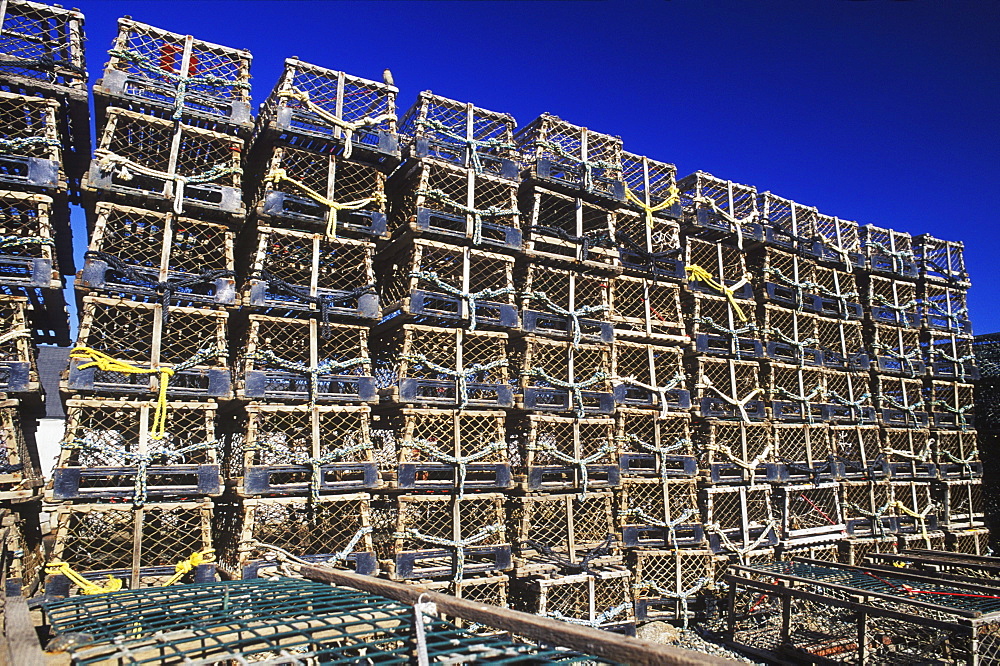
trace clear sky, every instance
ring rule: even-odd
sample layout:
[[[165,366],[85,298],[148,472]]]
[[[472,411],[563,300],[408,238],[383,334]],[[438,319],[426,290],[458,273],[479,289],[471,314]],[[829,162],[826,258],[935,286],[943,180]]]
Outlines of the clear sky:
[[[971,310],[976,333],[1000,331],[1000,223],[997,216],[1000,177],[1000,2],[993,0],[687,0],[576,2],[337,2],[322,0],[143,1],[79,0],[85,14],[91,82],[99,79],[121,15],[205,40],[253,52],[253,98],[259,103],[275,84],[286,56],[378,80],[389,66],[400,89],[400,114],[422,89],[513,115],[521,126],[546,111],[598,131],[620,135],[627,150],[677,164],[679,177],[699,169],[813,206],[830,215],[963,242],[972,279]],[[83,227],[77,224],[77,256],[84,252]]]

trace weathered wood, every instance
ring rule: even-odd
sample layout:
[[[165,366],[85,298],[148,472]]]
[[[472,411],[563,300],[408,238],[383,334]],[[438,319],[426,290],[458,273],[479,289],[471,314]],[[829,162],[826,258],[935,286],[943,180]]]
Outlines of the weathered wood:
[[[5,584],[5,596],[3,610],[4,641],[11,666],[43,666],[47,663],[42,650],[30,616],[26,600],[22,597],[20,579],[6,579]]]

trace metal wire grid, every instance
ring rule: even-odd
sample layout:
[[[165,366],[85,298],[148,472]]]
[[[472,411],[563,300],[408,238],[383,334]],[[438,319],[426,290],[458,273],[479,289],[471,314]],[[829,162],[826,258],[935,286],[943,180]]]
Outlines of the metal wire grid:
[[[933,281],[941,282],[960,287],[968,287],[970,283],[964,260],[964,244],[959,241],[946,241],[935,238],[927,233],[913,238],[918,268],[923,279]]]
[[[763,313],[761,332],[761,336],[765,341],[790,344],[804,362],[803,348],[819,348],[819,317],[803,312],[777,306],[765,304],[761,309]]]
[[[584,272],[562,269],[535,263],[530,263],[521,267],[515,274],[515,283],[520,289],[522,310],[546,311],[551,316],[568,317],[559,311],[578,312],[576,326],[581,335],[593,336],[601,333],[585,320],[605,322],[613,318],[612,295],[618,279],[591,275]],[[573,335],[573,323],[567,320],[565,329],[567,335]]]
[[[827,463],[831,454],[829,425],[823,424],[784,424],[776,423],[772,425],[773,455],[777,460],[794,464],[802,464],[810,468],[818,468]]]
[[[848,252],[859,252],[861,248],[860,231],[858,223],[823,214],[816,214],[815,219],[816,234],[822,243],[839,253],[840,250]]]
[[[678,348],[624,341],[619,341],[612,348],[612,374],[627,386],[640,386],[628,384],[626,380],[631,379],[646,385],[655,387],[672,386],[671,390],[685,391],[687,384],[684,369],[684,351]],[[642,397],[648,399],[648,407],[664,411],[668,408],[660,403],[662,397],[654,389],[643,389],[649,392]],[[679,409],[685,409],[683,405]]]
[[[747,255],[737,247],[711,241],[707,241],[688,236],[685,240],[685,264],[689,266],[696,265],[706,270],[716,282],[729,286],[740,282],[748,272]]]
[[[669,253],[678,258],[681,253],[680,227],[677,223],[661,218],[655,218],[654,224],[651,228],[646,217],[638,212],[626,209],[621,209],[616,212],[615,223],[616,235],[620,236],[624,235],[648,254]]]
[[[7,57],[0,59],[0,72],[10,75],[43,81],[50,84],[82,91],[86,90],[86,78],[83,28],[84,18],[81,12],[23,0],[9,0],[0,16],[0,54]]]
[[[497,410],[410,409],[404,408],[389,416],[388,426],[395,433],[396,457],[393,462],[413,462],[436,463],[444,462],[441,458],[474,458],[478,463],[508,462],[508,450],[505,419],[507,413]]]
[[[614,265],[618,258],[618,251],[613,245],[617,213],[611,209],[557,192],[537,187],[522,192],[521,211],[527,218],[529,244],[526,251],[581,261],[592,261]],[[590,241],[585,252],[581,240]],[[564,237],[579,239],[570,240]]]
[[[982,556],[992,556],[992,550],[990,546],[990,530],[983,528],[972,528],[964,530],[947,534],[949,550],[954,552]],[[983,572],[970,569],[962,572],[969,575],[982,576]]]
[[[51,220],[53,200],[46,196],[15,191],[0,190],[0,282],[14,285],[27,283],[36,286],[61,288],[55,249],[56,238]],[[39,269],[34,264],[40,260],[47,269],[38,274]]]
[[[696,424],[694,431],[694,449],[699,458],[699,467],[704,470],[715,464],[748,464],[755,460],[759,464],[774,462],[772,424],[765,422],[749,423],[715,421]]]
[[[700,492],[704,523],[710,534],[722,533],[725,537],[721,545],[723,550],[744,549],[756,544],[758,538],[767,536],[772,530],[776,531],[780,526],[780,516],[774,516],[773,510],[772,487],[764,485],[721,487],[703,488]]]
[[[835,268],[831,268],[817,265],[814,269],[812,279],[816,282],[818,292],[822,295],[830,298],[839,299],[854,303],[859,302],[860,294],[856,274]]]
[[[874,324],[869,330],[871,348],[878,359],[878,368],[880,372],[913,376],[923,375],[922,354],[919,340],[920,331],[882,324]]]
[[[817,235],[816,223],[819,211],[814,207],[810,207],[778,196],[768,191],[760,194],[758,207],[761,211],[763,220],[773,228],[781,232],[779,238],[787,242],[802,239],[809,239]]]
[[[664,419],[649,411],[626,408],[619,408],[616,413],[616,436],[622,453],[651,454],[650,450],[645,448],[644,444],[653,449],[665,449],[678,446],[670,455],[693,455],[694,447],[691,434],[691,419],[689,414],[673,414]],[[622,471],[627,474],[627,470]]]
[[[615,533],[613,514],[613,492],[608,490],[596,490],[583,495],[575,494],[560,494],[532,495],[512,498],[511,520],[519,552],[525,557],[540,560],[543,554],[536,551],[527,541],[550,548],[552,552],[578,563],[591,552],[604,544],[608,536]]]
[[[463,148],[471,142],[475,142],[477,151],[506,158],[515,158],[513,143],[513,133],[517,122],[509,114],[495,112],[433,94],[429,91],[422,91],[414,104],[404,115],[400,123],[400,133],[417,139],[426,138],[438,143],[455,144],[457,150]]]
[[[380,534],[376,544],[381,558],[391,558],[406,551],[436,550],[441,546],[434,542],[441,541],[457,543],[476,539],[472,545],[477,547],[498,546],[507,543],[506,527],[504,517],[504,496],[499,493],[478,493],[460,498],[446,495],[402,495],[388,500],[393,518],[392,533],[388,535]]]
[[[705,343],[715,353],[733,354],[738,358],[743,355],[754,357],[763,351],[758,352],[754,346],[754,340],[764,334],[760,324],[761,309],[748,305],[741,305],[739,314],[726,297],[694,292],[685,294],[684,299],[685,314],[681,314],[681,320],[687,322],[689,337],[697,341],[702,336],[711,336]],[[721,338],[726,342],[725,347],[711,343],[713,338]],[[616,283],[620,280],[625,278],[616,278]]]
[[[239,581],[83,597],[45,605],[56,635],[85,634],[92,638],[73,652],[79,664],[107,663],[110,659],[140,664],[162,662],[166,653],[179,660],[214,662],[234,659],[255,662],[309,659],[326,664],[345,664],[366,661],[382,664],[410,664],[415,647],[413,638],[414,608],[401,603],[359,591],[289,578]],[[475,635],[430,616],[424,624],[428,654],[435,660],[446,658],[476,660],[488,655],[492,663],[504,664],[567,663],[609,663],[556,649],[516,643],[504,638]]]
[[[620,138],[595,132],[586,128],[573,125],[550,114],[543,114],[517,131],[513,139],[527,159],[532,162],[543,158],[568,167],[579,167],[582,163],[593,162],[607,163],[609,167],[603,167],[608,177],[621,180],[622,160],[622,142]],[[552,148],[552,143],[559,147]]]
[[[623,276],[616,276],[610,283],[610,308],[607,315],[614,327],[615,335],[621,337],[670,341],[687,341],[681,306],[681,289],[679,285],[649,279]]]
[[[868,363],[868,355],[866,342],[861,322],[852,322],[816,317],[815,321],[816,329],[817,345],[824,355],[824,364],[830,367],[844,367],[850,369],[863,369]]]
[[[0,400],[0,489],[26,489],[41,482],[41,472],[31,454],[31,448],[26,437],[26,428],[33,428],[31,421],[24,418],[19,409],[19,402],[15,400]]]
[[[110,504],[66,504],[58,506],[53,522],[55,526],[55,543],[51,557],[67,563],[77,572],[115,571],[121,574],[127,589],[161,586],[173,574],[175,565],[192,554],[212,547],[211,534],[212,502],[198,502],[175,502],[167,504],[147,504],[140,508]],[[153,571],[139,571],[147,568],[161,568]]]
[[[882,410],[880,417],[885,425],[895,425],[898,420],[902,419],[907,423],[913,423],[920,425],[926,423],[926,414],[922,411],[925,405],[922,380],[899,377],[891,377],[877,374],[873,376],[872,388],[878,405]],[[894,412],[887,419],[886,411]]]
[[[922,315],[923,327],[931,329],[950,331],[958,333],[971,333],[972,328],[969,316],[966,289],[941,286],[925,282],[919,287],[919,305]]]
[[[883,453],[889,462],[929,462],[932,454],[929,432],[925,429],[915,428],[882,428]]]
[[[974,393],[975,387],[972,383],[965,384],[946,381],[931,380],[925,389],[930,415],[936,425],[966,429],[973,426],[975,417],[974,408]]]
[[[826,370],[783,363],[769,362],[763,372],[765,377],[765,394],[770,401],[789,401],[799,404],[804,411],[803,415],[813,414],[813,405],[823,403],[827,391],[826,382],[828,374]]]
[[[839,550],[837,541],[832,543],[785,548],[780,549],[776,554],[776,558],[785,561],[789,561],[795,557],[800,557],[834,563],[839,562]]]
[[[899,512],[893,504],[894,500],[893,488],[888,480],[865,480],[863,481],[841,481],[840,486],[840,499],[845,521],[869,521],[853,526],[850,533],[862,536],[873,535],[882,536],[887,530],[877,520],[895,517]]]
[[[374,285],[374,244],[359,240],[330,238],[323,234],[302,232],[268,227],[258,227],[256,241],[246,275],[248,280],[259,279],[265,273],[289,284],[307,289],[311,297],[329,291],[352,291]],[[272,286],[269,291],[272,298],[281,299],[290,298],[282,293],[275,293],[276,289]]]
[[[930,441],[933,448],[934,462],[940,465],[961,465],[980,461],[980,447],[978,433],[974,430],[959,430],[935,429],[930,431]]]
[[[706,209],[710,212],[720,210],[735,222],[726,222],[731,231],[736,232],[735,224],[739,226],[742,234],[753,235],[755,231],[754,224],[759,224],[758,194],[755,187],[717,178],[707,173],[698,171],[678,181],[677,185],[680,191],[680,200],[683,207],[685,225],[696,224],[698,210]]]
[[[568,464],[567,460],[582,461],[578,465],[618,465],[618,443],[614,435],[615,420],[611,418],[598,418],[590,417],[582,419],[571,417],[532,415],[528,414],[511,430],[511,439],[516,442],[518,458],[527,466],[564,466]]]
[[[458,581],[421,581],[421,585],[427,589],[480,603],[503,608],[509,608],[511,578],[505,574],[485,574]],[[457,626],[477,635],[488,635],[504,633],[494,628],[469,621],[456,617],[444,616]]]
[[[10,93],[0,91],[0,126],[3,140],[7,143],[3,151],[4,156],[45,159],[54,162],[57,167],[61,166],[61,143],[57,120],[60,105],[53,100]],[[10,37],[4,31],[0,36],[0,54],[2,54],[3,42]],[[0,71],[4,68],[5,60],[0,55]],[[21,3],[10,2],[7,10]]]
[[[596,378],[600,380],[588,386],[585,390],[609,393],[613,390],[610,375],[612,368],[612,349],[609,345],[584,343],[575,346],[571,341],[550,340],[537,336],[527,336],[512,346],[510,367],[520,374],[520,389],[539,388],[564,389],[534,371],[540,367],[545,374],[561,383],[575,384]]]

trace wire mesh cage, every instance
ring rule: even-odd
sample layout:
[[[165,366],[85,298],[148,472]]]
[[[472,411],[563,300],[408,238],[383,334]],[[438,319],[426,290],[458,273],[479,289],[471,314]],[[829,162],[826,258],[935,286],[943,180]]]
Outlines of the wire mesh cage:
[[[760,193],[758,206],[760,210],[765,234],[764,240],[767,244],[794,251],[808,251],[812,249],[813,240],[817,234],[816,224],[819,213],[815,207],[810,207],[776,195],[768,191]]]
[[[902,514],[896,506],[890,482],[884,479],[870,479],[868,480],[847,480],[840,483],[840,504],[848,536],[853,539],[885,538],[896,531],[895,519]],[[856,559],[846,562],[850,564],[862,561],[864,552],[848,549],[847,555]],[[876,552],[887,552],[882,549]]]
[[[684,351],[678,348],[624,341],[619,341],[612,348],[612,371],[616,404],[639,408],[656,409],[663,417],[673,412],[686,412],[690,407],[690,394],[686,387],[686,375],[684,371]]]
[[[374,459],[370,425],[370,409],[366,406],[321,405],[310,408],[303,405],[283,405],[250,403],[227,420],[224,428],[226,475],[240,496],[281,495],[309,496],[315,498],[331,493],[378,487],[379,483],[378,471]]]
[[[985,513],[983,488],[981,479],[949,480],[937,482],[936,487],[936,497],[941,506],[940,515],[940,523],[950,530],[966,529],[983,527],[985,523]]]
[[[747,249],[763,240],[764,234],[758,206],[758,195],[755,187],[717,178],[705,172],[698,171],[678,181],[677,186],[680,191],[680,201],[683,208],[682,228],[687,235],[716,240],[723,239],[735,239],[738,248]]]
[[[393,200],[390,228],[396,234],[404,231],[482,246],[490,246],[510,250],[521,250],[520,218],[516,183],[509,180],[444,162],[423,158],[394,173],[389,185]]]
[[[47,594],[70,596],[89,592],[70,578],[55,564],[64,563],[103,593],[109,585],[108,575],[119,579],[122,588],[135,589],[187,582],[210,582],[215,580],[215,564],[209,561],[191,567],[183,577],[177,576],[180,562],[190,563],[197,554],[212,548],[211,526],[213,505],[210,500],[151,504],[136,508],[117,504],[62,504],[57,507],[51,519],[55,535],[53,550],[47,568],[45,590]]]
[[[530,335],[513,341],[510,356],[510,367],[520,374],[518,404],[521,409],[549,412],[572,412],[578,417],[596,414],[612,414],[615,408],[612,381],[612,349],[609,345],[585,343],[575,344],[570,341],[551,340]]]
[[[562,193],[531,185],[522,187],[520,204],[523,215],[523,229],[526,233],[525,253],[532,259],[560,264],[580,265],[585,268],[607,273],[620,272],[620,254],[615,242],[616,212],[610,207],[594,203]]]
[[[635,635],[635,618],[632,597],[632,573],[623,567],[609,567],[603,569],[549,578],[533,578],[515,581],[515,589],[513,593],[514,607],[521,611],[570,623],[630,635]]]
[[[228,365],[228,312],[177,306],[165,308],[162,303],[146,303],[86,295],[83,299],[83,308],[76,347],[71,353],[69,373],[64,385],[65,391],[116,394],[144,394],[159,389],[166,382],[166,395],[170,397],[229,397],[232,390]]]
[[[974,430],[968,429],[933,429],[930,433],[930,442],[932,446],[934,459],[940,478],[944,479],[969,478],[980,478],[983,473],[983,465],[980,460],[979,441],[978,433]]]
[[[709,421],[697,424],[693,432],[694,448],[699,460],[699,467],[704,478],[714,484],[753,484],[767,479],[769,471],[767,463],[775,463],[772,424],[767,422],[739,422]]]
[[[852,566],[863,566],[868,560],[869,555],[880,553],[896,553],[898,544],[896,537],[888,535],[884,536],[843,539],[837,542],[839,553],[838,562]]]
[[[883,426],[892,427],[908,426],[927,427],[929,422],[927,413],[922,380],[902,377],[893,377],[873,374],[872,388],[880,421]]]
[[[57,239],[51,216],[53,201],[49,196],[0,189],[0,284],[16,287],[35,287],[49,289],[62,289],[63,284],[60,276],[56,247]]]
[[[35,422],[21,411],[18,400],[0,400],[0,500],[23,500],[31,497],[33,489],[42,485],[43,479],[34,438]]]
[[[938,239],[928,234],[922,234],[913,238],[913,245],[919,276],[922,280],[954,287],[969,287],[970,282],[964,259],[964,244],[960,241],[947,241]]]
[[[0,91],[0,183],[7,187],[25,188],[46,191],[66,189],[65,175],[62,170],[62,142],[57,121],[57,114],[60,109],[58,101]],[[5,61],[0,54],[0,71]]]
[[[516,328],[518,323],[514,284],[514,257],[470,248],[464,248],[429,240],[404,238],[386,248],[376,269],[385,319],[404,315],[420,323],[455,326],[458,322],[469,328]]]
[[[794,547],[809,544],[825,543],[843,538],[846,534],[846,526],[840,505],[839,484],[835,481],[827,482],[776,486],[773,491],[776,517],[781,523],[781,542],[783,546]]]
[[[325,324],[312,319],[285,319],[262,315],[249,315],[243,330],[233,337],[241,341],[235,358],[236,394],[243,399],[259,399],[285,401],[307,401],[310,406],[318,402],[339,402],[364,403],[378,401],[368,348],[368,327],[348,324]]]
[[[631,478],[625,480],[622,485],[618,515],[618,524],[624,548],[682,548],[704,546],[704,536],[697,496],[697,481],[693,479],[671,479]]]
[[[920,312],[922,317],[922,324],[925,329],[971,335],[972,331],[972,325],[969,317],[966,288],[955,288],[924,282],[920,286],[918,291]]]
[[[534,263],[528,263],[519,267],[515,275],[515,284],[521,289],[520,294],[522,330],[551,337],[581,341],[611,343],[614,339],[611,299],[616,279]]]
[[[215,429],[216,403],[171,401],[163,405],[154,401],[98,399],[71,399],[66,401],[66,430],[54,471],[50,500],[131,500],[134,506],[141,506],[149,499],[181,498],[221,494],[222,488],[219,461],[221,457]]]
[[[370,496],[364,492],[320,497],[312,500],[297,497],[234,499],[220,503],[215,510],[214,532],[219,558],[219,569],[232,579],[247,579],[271,576],[279,572],[281,565],[279,558],[286,554],[317,565],[350,568],[361,574],[376,574],[376,566]]]
[[[827,562],[839,562],[839,552],[838,541],[827,543],[797,546],[798,545],[784,546],[777,546],[775,553],[775,557],[776,561],[791,561],[795,558],[803,558]]]
[[[919,273],[915,258],[913,241],[910,234],[869,224],[860,228],[861,248],[867,259],[869,270],[873,273],[889,276],[891,278],[917,279]]]
[[[941,531],[927,531],[914,534],[901,534],[897,535],[897,546],[900,551],[910,550],[914,549],[943,551],[947,550],[947,538],[945,532]]]
[[[510,439],[516,453],[516,469],[522,474],[521,483],[528,491],[576,490],[586,493],[595,488],[616,487],[620,485],[619,455],[618,441],[615,436],[615,420],[610,417],[603,418],[597,417],[582,418],[526,414],[512,419],[508,427]]]
[[[716,612],[716,593],[721,590],[721,579],[729,564],[729,558],[706,549],[683,548],[666,550],[646,549],[630,551],[628,563],[633,573],[633,592],[637,620],[641,622],[662,620],[667,621],[700,618],[710,616]]]
[[[765,346],[762,339],[763,332],[760,322],[761,310],[751,302],[730,300],[724,296],[715,296],[697,292],[684,295],[682,320],[687,322],[690,339],[694,341],[694,348],[697,353],[719,356],[732,356],[738,360],[765,358]]]
[[[979,556],[993,556],[993,552],[989,544],[990,540],[990,531],[985,528],[970,528],[946,533],[946,541],[949,551]]]
[[[285,68],[277,84],[261,107],[258,128],[304,146],[324,147],[345,157],[376,164],[389,170],[399,162],[400,151],[397,131],[396,100],[398,90],[393,84],[373,81],[289,58],[285,60]]]
[[[250,84],[250,52],[218,45],[134,21],[129,18],[120,18],[118,24],[118,31],[101,79],[93,88],[99,111],[106,107],[130,108],[147,115],[199,125],[214,131],[247,131],[252,126]],[[99,115],[98,128],[103,124]]]
[[[118,197],[128,203],[171,209],[176,213],[187,212],[192,215],[215,215],[225,218],[244,216],[241,188],[243,142],[239,138],[146,115],[124,109],[109,108],[89,172],[84,178],[82,188],[95,195]]]
[[[633,208],[643,211],[648,227],[653,228],[663,220],[678,220],[682,214],[679,191],[676,182],[676,165],[655,160],[623,150],[622,155],[623,180],[627,189],[626,198]],[[658,251],[651,247],[650,250]]]
[[[882,443],[880,430],[877,425],[830,425],[830,451],[840,465],[841,478],[856,480],[861,479],[865,480],[884,479],[888,474],[885,458],[882,454]]]
[[[672,414],[664,419],[657,413],[646,410],[623,407],[616,410],[616,439],[621,456],[620,465],[622,477],[658,477],[664,481],[670,478],[692,478],[697,475],[698,469],[695,457],[691,432],[691,419],[689,414]]]
[[[328,322],[331,316],[349,319],[375,320],[381,316],[376,290],[373,263],[375,247],[373,243],[361,240],[334,238],[319,234],[260,226],[256,228],[256,235],[246,231],[246,266],[241,271],[245,277],[242,286],[243,305],[263,314],[296,317],[318,315],[321,321]]]
[[[8,0],[0,14],[0,73],[5,79],[24,80],[54,91],[86,92],[86,79],[83,26],[85,17],[77,10],[21,0]]]
[[[246,188],[249,205],[256,214],[273,226],[314,232],[321,231],[331,237],[388,238],[387,217],[386,175],[376,166],[344,158],[326,150],[302,146],[294,141],[265,141],[261,139],[252,144],[247,174],[253,183]]]
[[[35,360],[36,350],[28,323],[27,312],[28,300],[24,297],[0,295],[0,393],[13,394],[30,392],[35,393],[39,391],[40,387]]]
[[[818,261],[845,271],[864,270],[867,266],[866,256],[862,252],[859,223],[823,214],[816,214],[815,219],[815,242],[799,249],[805,256],[813,257]]]
[[[831,444],[829,427],[825,424],[797,424],[775,423],[772,426],[772,456],[775,461],[772,465],[775,469],[768,474],[772,479],[795,483],[828,481],[839,479],[841,474]]]
[[[949,333],[930,330],[923,332],[921,341],[922,355],[929,375],[935,379],[947,379],[962,382],[978,381],[980,374],[975,352],[974,338],[963,334]]]
[[[765,304],[760,309],[762,316],[761,336],[763,340],[767,357],[771,361],[813,366],[824,366],[824,354],[820,348],[819,327],[819,317],[813,315],[779,306]]]
[[[679,223],[654,217],[651,224],[650,219],[633,210],[620,209],[616,212],[615,231],[615,239],[623,270],[635,275],[675,281],[682,281],[685,277]]]
[[[765,398],[770,401],[771,418],[776,421],[800,421],[812,423],[826,421],[830,415],[826,396],[828,371],[818,368],[807,367],[785,363],[769,362],[762,369]]]
[[[520,129],[514,136],[514,141],[529,167],[528,178],[549,185],[588,196],[617,200],[624,200],[624,185],[622,179],[622,143],[620,138],[595,132],[586,128],[573,125],[553,115],[545,113]]]
[[[817,315],[843,320],[861,320],[863,315],[863,309],[860,303],[861,297],[856,275],[852,273],[833,268],[818,265],[814,268],[812,289],[815,293],[812,309]]]
[[[504,496],[499,493],[478,493],[474,495],[404,495],[384,499],[377,509],[375,547],[380,559],[384,561],[389,577],[395,580],[435,578],[450,578],[454,581],[462,580],[465,576],[507,570],[511,567],[511,550],[507,538],[503,504]]]
[[[784,250],[771,247],[766,247],[750,255],[748,260],[749,268],[754,277],[754,288],[766,302],[799,311],[814,312],[817,289],[816,274],[817,266],[815,262]]]
[[[688,366],[693,379],[692,393],[695,413],[704,418],[729,419],[738,419],[743,421],[762,420],[767,417],[764,400],[764,388],[761,384],[760,367],[756,361],[738,360],[704,357],[696,357]]]
[[[723,296],[735,303],[736,300],[753,300],[754,293],[746,255],[739,247],[689,236],[685,240],[685,268],[689,275],[687,285],[690,291],[706,293]]]
[[[933,462],[933,454],[929,431],[912,425],[908,427],[886,427],[882,429],[882,449],[891,475],[893,479],[936,478],[937,470]]]
[[[614,560],[618,552],[615,540],[615,522],[613,518],[614,497],[612,490],[597,490],[582,494],[534,494],[511,498],[508,512],[515,537],[518,574],[555,572],[566,566],[578,565],[586,559],[594,567]]]
[[[865,304],[868,310],[868,317],[872,323],[877,324],[900,326],[911,328],[919,328],[921,324],[919,305],[916,284],[874,275],[868,278],[868,285],[865,294]]]
[[[489,174],[512,180],[519,179],[518,166],[519,159],[513,137],[516,120],[508,114],[486,110],[467,103],[452,100],[423,90],[400,122],[400,133],[411,139],[410,156],[418,158],[425,158],[454,163],[480,174]]]
[[[437,490],[455,490],[461,497],[467,490],[474,491],[508,488],[511,484],[509,446],[507,442],[506,411],[480,409],[470,410],[403,408],[379,415],[379,428],[393,431],[395,445],[391,461],[385,461],[386,473],[395,472],[395,486],[402,489]]]
[[[867,347],[868,340],[864,337],[863,323],[815,317],[817,345],[821,353],[824,367],[840,371],[868,371],[871,366],[871,355]],[[902,332],[906,329],[896,329]]]
[[[889,375],[898,375],[906,377],[920,377],[925,374],[926,368],[920,344],[920,331],[889,325],[875,324],[868,329],[869,344],[874,354],[874,369],[879,373]]]
[[[975,423],[974,385],[947,381],[931,380],[927,383],[926,394],[930,423],[935,427],[968,429],[974,427]]]
[[[608,315],[613,327],[613,333],[616,338],[654,341],[660,343],[681,344],[690,342],[685,326],[681,306],[681,286],[653,279],[620,275],[610,281],[610,301]]]
[[[164,301],[181,305],[231,305],[235,303],[234,260],[234,236],[227,226],[168,213],[100,201],[94,208],[91,238],[83,269],[74,286],[79,290],[149,302]]]
[[[747,486],[706,487],[698,492],[703,514],[703,520],[711,549],[716,553],[732,553],[742,557],[757,550],[766,549],[777,543],[781,537],[781,516],[773,515],[771,487],[766,485],[751,485]]]

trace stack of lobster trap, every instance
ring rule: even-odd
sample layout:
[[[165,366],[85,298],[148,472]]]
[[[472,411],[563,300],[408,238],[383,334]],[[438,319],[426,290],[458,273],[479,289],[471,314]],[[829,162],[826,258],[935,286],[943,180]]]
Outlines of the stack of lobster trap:
[[[61,385],[67,416],[66,431],[48,492],[54,538],[45,592],[63,595],[214,579],[211,531],[212,497],[221,494],[220,449],[215,425],[219,402],[231,399],[233,388],[227,361],[230,312],[235,305],[233,236],[242,219],[241,184],[243,140],[249,130],[249,54],[123,19],[103,75],[94,87],[98,144],[82,185],[90,240],[76,284],[80,326]]]
[[[42,559],[40,523],[42,474],[35,439],[37,419],[44,415],[43,396],[36,363],[38,344],[67,344],[69,336],[69,324],[63,292],[63,276],[73,274],[73,251],[69,223],[69,201],[79,197],[80,154],[89,151],[89,123],[83,53],[83,16],[78,11],[15,0],[0,5],[0,235],[0,532],[4,551],[0,571],[10,581],[18,580],[24,591],[32,594],[39,581]]]

